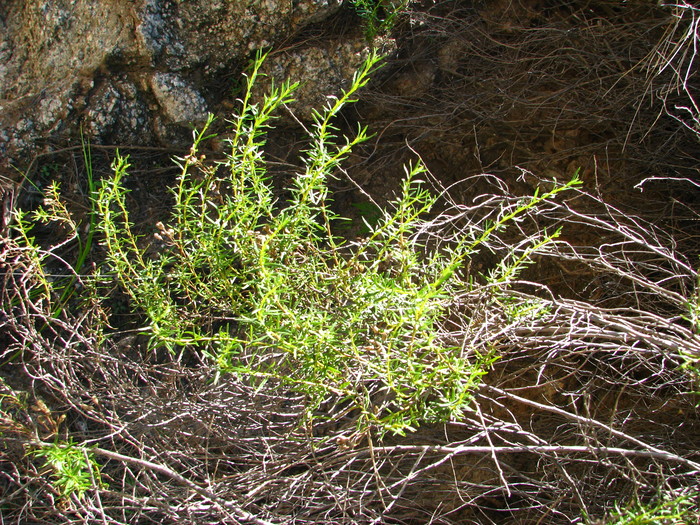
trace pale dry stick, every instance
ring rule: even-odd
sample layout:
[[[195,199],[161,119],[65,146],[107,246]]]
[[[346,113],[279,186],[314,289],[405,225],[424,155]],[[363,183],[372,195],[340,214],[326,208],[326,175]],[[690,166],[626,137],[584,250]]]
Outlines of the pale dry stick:
[[[674,454],[662,451],[650,450],[636,450],[617,447],[601,447],[570,445],[521,445],[492,447],[488,446],[460,446],[456,447],[432,445],[394,445],[392,446],[374,448],[376,452],[390,453],[395,452],[403,452],[422,453],[423,451],[444,454],[453,457],[462,454],[489,454],[493,452],[501,454],[514,454],[526,452],[544,454],[571,453],[588,453],[595,452],[609,456],[616,455],[623,457],[641,457],[663,459],[695,468],[690,474],[700,473],[700,464]]]
[[[632,335],[634,341],[642,341],[659,350],[671,350],[666,357],[678,355],[678,349],[683,348],[700,353],[700,339],[689,330],[666,318],[651,313],[630,308],[622,309],[606,309],[593,306],[589,304],[569,299],[550,300],[535,298],[541,302],[557,308],[557,313],[566,312],[573,314],[581,314],[585,312],[586,317],[585,328],[576,328],[576,323],[568,323],[570,327],[564,335],[560,327],[538,327],[538,333],[545,333],[548,340],[555,336],[559,339],[566,334],[569,340],[577,338],[603,337],[613,343],[623,343]],[[533,337],[531,328],[520,328],[516,326],[515,335]],[[511,292],[527,300],[528,295],[516,292]],[[598,329],[591,332],[592,326]],[[640,352],[640,348],[634,350]]]
[[[91,452],[117,461],[139,466],[166,476],[188,487],[199,495],[204,497],[225,511],[227,509],[232,511],[238,519],[254,523],[257,525],[275,525],[271,522],[257,518],[250,513],[244,510],[232,502],[224,501],[214,493],[202,487],[166,466],[162,465],[146,460],[135,458],[100,448],[95,447],[90,449]],[[32,441],[32,445],[43,447],[51,446],[50,444],[39,441]]]
[[[578,192],[582,195],[590,198],[605,207],[608,216],[613,222],[577,211],[566,202],[559,204],[551,204],[556,208],[564,210],[565,217],[574,217],[580,220],[582,224],[592,225],[603,230],[620,234],[624,239],[648,249],[663,259],[670,261],[684,270],[688,275],[693,276],[696,272],[688,263],[678,260],[668,248],[660,244],[651,244],[648,238],[641,236],[638,232],[651,233],[639,223],[641,219],[630,216],[606,202],[587,193]],[[631,223],[636,229],[619,221],[620,216]],[[662,289],[663,292],[671,297],[678,297],[678,295]],[[682,301],[686,298],[680,297]]]
[[[409,482],[420,474],[420,473],[426,469],[419,469],[417,472],[416,469],[421,462],[426,452],[422,452],[419,456],[415,461],[408,475],[404,478],[398,483],[393,484],[390,488],[392,488],[400,483],[401,487],[400,490],[395,494],[397,495],[392,495],[392,502],[385,508],[385,512],[389,512],[394,505],[403,494],[407,487]],[[392,494],[387,490],[390,495]],[[431,469],[433,466],[431,464]]]
[[[588,512],[586,503],[576,483],[564,466],[559,460],[558,456],[554,454],[556,460],[554,463],[557,469],[568,482],[581,509],[583,509],[586,513]]]
[[[328,488],[328,492],[330,493],[338,508],[342,508],[342,502],[337,495],[337,491],[333,490],[333,486],[331,482],[333,476],[329,477],[325,469],[321,468],[320,471],[325,483]],[[322,461],[318,458],[316,447],[312,446],[311,449],[311,455],[316,463],[320,466],[322,465]],[[307,439],[311,440],[312,436],[307,432]]]
[[[424,473],[434,469],[447,462],[452,460],[459,453],[450,453],[432,463],[416,471],[416,467],[428,452],[435,451],[431,446],[426,446],[417,451],[420,455],[414,464],[409,474],[403,478],[389,486],[389,490],[402,485],[401,491],[396,497],[397,500],[408,485],[409,482],[417,478]],[[506,488],[507,491],[510,495],[510,489],[499,464],[496,460],[500,478]],[[451,448],[454,450],[460,450],[464,448],[470,448],[469,444]],[[493,445],[489,439],[491,450],[495,450],[498,448]],[[484,432],[479,434],[484,434],[488,437],[488,430],[484,427]],[[415,451],[406,449],[406,453]],[[386,447],[386,449],[392,449],[395,447]],[[495,458],[495,451],[491,456]],[[474,441],[476,436],[469,440]]]
[[[483,428],[485,436],[489,444],[492,449],[491,456],[496,466],[500,479],[504,486],[508,497],[511,497],[511,493],[510,488],[502,470],[501,465],[494,450],[494,445],[491,439],[491,437],[485,422],[483,416],[479,403],[475,403],[475,408],[481,424]]]
[[[107,525],[107,521],[106,516],[102,502],[99,494],[98,485],[94,475],[93,468],[88,468],[89,472],[91,484],[94,491],[97,504],[96,508],[102,520],[103,525]],[[86,465],[92,465],[86,449],[83,449],[83,454]]]
[[[694,70],[693,65],[698,51],[699,29],[700,21],[696,15],[696,11],[700,11],[689,3],[684,1],[669,5],[675,8],[676,23],[671,30],[671,35],[664,38],[663,43],[672,42],[676,32],[679,28],[682,21],[686,13],[690,12],[691,19],[690,24],[686,31],[674,45],[674,48],[666,55],[661,50],[657,51],[660,56],[655,66],[659,66],[655,75],[660,75],[665,69],[670,68],[672,69],[676,78],[680,83],[686,93],[690,93],[687,83]],[[680,56],[680,60],[677,66],[672,63]],[[685,68],[685,72],[683,75],[681,69]],[[692,53],[687,54],[692,47]],[[660,66],[658,62],[664,62]],[[679,85],[675,85],[677,90]]]
[[[557,407],[545,405],[516,395],[499,388],[484,384],[482,388],[522,403],[545,411],[554,413],[569,419],[582,423],[600,428],[615,436],[641,447],[646,450],[634,450],[611,447],[560,446],[536,447],[532,449],[549,449],[553,451],[573,451],[577,450],[611,452],[626,457],[633,456],[652,457],[674,462],[690,467],[700,473],[700,464],[672,453],[659,449],[640,440],[630,435],[615,429],[597,420],[573,414]]]
[[[668,182],[668,181],[688,183],[697,187],[700,188],[700,183],[684,177],[670,177],[672,176],[664,177],[654,176],[652,177],[648,177],[644,179],[640,182],[635,185],[633,189],[638,189],[643,193],[644,185],[648,182],[653,181]]]
[[[586,509],[587,507],[583,498],[575,482],[565,468],[559,461],[555,461],[555,465],[569,483],[579,504],[582,509]],[[516,428],[510,429],[506,429],[506,432],[512,432],[519,436],[524,437],[530,441],[537,445],[547,446],[547,442],[538,436],[529,432],[522,428],[519,424],[515,423]],[[506,466],[509,470],[517,472],[518,476],[528,479],[530,479],[521,472],[517,471],[511,466],[506,464]],[[508,446],[519,446],[506,438],[499,431],[499,437],[511,445]],[[489,443],[493,449],[493,446],[489,437]],[[501,423],[503,421],[495,420],[496,423]],[[506,486],[510,494],[510,488],[506,485]],[[496,453],[491,454],[495,456]],[[532,481],[536,484],[538,482]],[[483,415],[479,414],[483,418]]]
[[[371,460],[374,475],[378,486],[387,489],[382,477],[379,472],[377,465],[375,453],[375,448],[372,440],[370,435],[368,435],[368,448]],[[381,489],[377,492],[382,502],[382,504],[386,509],[387,505],[383,497],[383,492]]]
[[[13,492],[0,499],[0,507],[2,507],[8,503],[14,501],[14,498],[20,494],[28,492],[28,488],[34,481],[30,479],[24,483],[20,483],[16,480],[13,480],[14,484],[18,486],[19,488]]]

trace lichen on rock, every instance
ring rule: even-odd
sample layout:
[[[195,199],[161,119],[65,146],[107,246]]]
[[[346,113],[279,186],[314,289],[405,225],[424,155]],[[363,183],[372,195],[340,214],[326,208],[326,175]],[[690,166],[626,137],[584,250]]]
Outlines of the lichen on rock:
[[[157,73],[152,77],[151,86],[155,97],[167,118],[174,123],[203,123],[207,117],[207,104],[203,97],[191,84],[175,73]]]
[[[144,0],[136,3],[117,0],[11,0],[0,4],[0,122],[4,131],[0,139],[0,172],[12,175],[29,163],[33,154],[46,149],[47,140],[58,145],[85,130],[93,143],[160,144],[185,136],[175,130],[205,120],[207,112],[226,98],[220,88],[239,76],[242,67],[257,50],[285,41],[309,25],[317,23],[340,10],[341,0],[190,0]],[[331,93],[349,79],[359,61],[359,43],[353,40],[337,43],[335,50],[312,43],[296,57],[275,56],[288,61],[275,71],[302,76],[307,81],[299,96],[305,101],[316,101],[330,88]]]

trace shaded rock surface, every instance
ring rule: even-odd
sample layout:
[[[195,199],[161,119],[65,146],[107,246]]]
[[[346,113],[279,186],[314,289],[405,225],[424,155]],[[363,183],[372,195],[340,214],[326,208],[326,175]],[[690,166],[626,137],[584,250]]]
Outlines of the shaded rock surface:
[[[16,169],[27,165],[32,155],[44,149],[47,139],[61,145],[83,129],[97,144],[171,144],[190,141],[189,124],[200,122],[230,97],[240,72],[256,50],[295,38],[302,31],[338,12],[340,0],[193,0],[144,0],[135,2],[75,0],[11,0],[0,5],[0,173],[16,179]],[[328,44],[310,41],[283,55],[269,58],[276,77],[302,73],[306,82],[301,97],[312,100],[340,89],[351,77],[364,45],[361,34],[337,45],[340,52],[329,50]],[[355,53],[358,58],[350,61],[346,55]]]

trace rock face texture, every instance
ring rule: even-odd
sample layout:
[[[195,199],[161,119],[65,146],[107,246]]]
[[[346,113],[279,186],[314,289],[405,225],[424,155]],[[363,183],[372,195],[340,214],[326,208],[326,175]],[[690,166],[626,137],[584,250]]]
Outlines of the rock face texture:
[[[6,0],[0,4],[0,174],[8,176],[29,163],[31,155],[41,150],[48,139],[59,143],[83,129],[95,144],[172,144],[191,136],[185,125],[200,122],[229,96],[240,72],[255,51],[293,38],[305,29],[322,22],[341,8],[339,0],[104,0]],[[344,86],[361,60],[364,43],[360,35],[338,45],[337,52],[325,45],[310,43],[300,49],[271,57],[267,68],[275,78],[302,74],[305,85],[299,99],[313,101]]]

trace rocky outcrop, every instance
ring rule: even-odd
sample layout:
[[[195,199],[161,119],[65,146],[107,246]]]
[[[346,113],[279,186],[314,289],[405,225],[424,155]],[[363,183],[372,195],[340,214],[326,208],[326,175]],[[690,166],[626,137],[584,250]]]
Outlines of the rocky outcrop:
[[[125,2],[120,0],[10,0],[0,4],[0,173],[10,174],[28,163],[29,158],[47,138],[59,141],[74,135],[82,127],[94,143],[131,144],[170,144],[191,138],[186,125],[203,121],[208,113],[226,102],[242,68],[255,51],[292,38],[311,25],[321,22],[340,10],[340,0],[148,0]],[[340,89],[349,80],[362,57],[364,42],[360,34],[341,42],[308,44],[284,53],[275,53],[266,67],[274,78],[290,77],[305,81],[298,97],[300,108]]]

